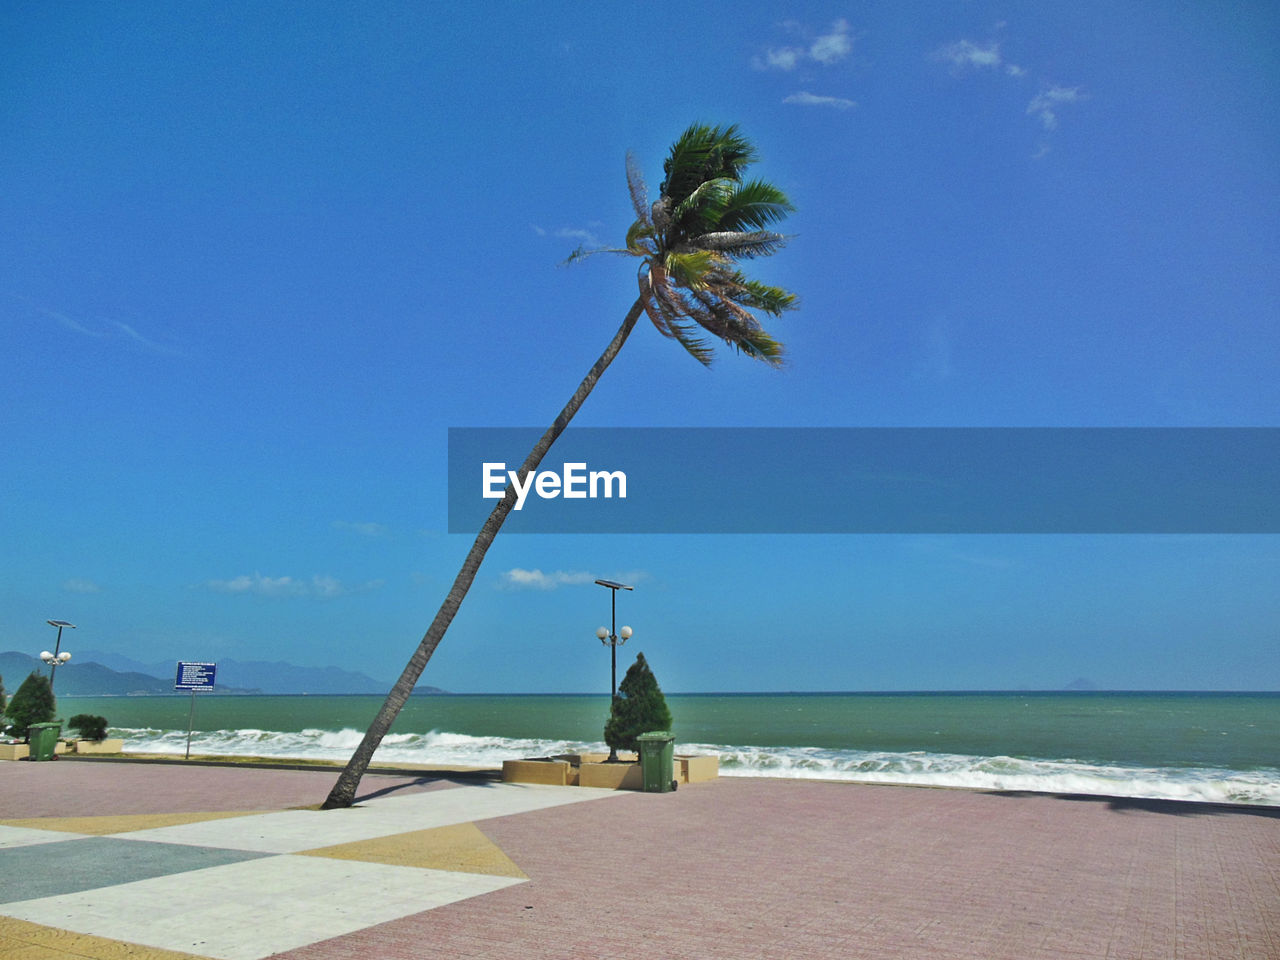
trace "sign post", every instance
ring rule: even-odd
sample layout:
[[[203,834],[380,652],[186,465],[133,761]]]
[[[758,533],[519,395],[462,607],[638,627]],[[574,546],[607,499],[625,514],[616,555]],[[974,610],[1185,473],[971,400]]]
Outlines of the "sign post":
[[[204,662],[178,662],[175,680],[175,690],[189,690],[191,694],[186,751],[184,758],[189,760],[196,690],[214,690],[216,664]]]

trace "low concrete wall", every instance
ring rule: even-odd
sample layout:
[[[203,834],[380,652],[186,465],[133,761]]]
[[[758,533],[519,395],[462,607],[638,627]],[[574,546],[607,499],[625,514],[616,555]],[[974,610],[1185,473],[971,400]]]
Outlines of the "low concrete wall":
[[[606,754],[584,754],[535,759],[508,760],[503,762],[503,781],[512,782],[637,790],[643,790],[642,769],[634,754],[621,754],[618,763],[606,763]],[[679,783],[685,784],[709,781],[718,778],[718,755],[674,755],[673,760],[673,778]]]
[[[554,760],[522,759],[524,760],[503,760],[502,778],[504,782],[515,782],[564,786],[569,785],[571,764],[567,761]]]
[[[0,743],[0,761],[7,760],[20,760],[28,758],[30,751],[29,744],[14,744]],[[68,750],[65,742],[59,740],[55,746],[55,755],[65,754]]]
[[[681,769],[679,778],[685,783],[703,782],[718,779],[718,769],[719,759],[718,755],[686,755],[675,758]]]
[[[85,740],[76,740],[74,744],[75,753],[83,755],[90,754],[118,754],[123,752],[123,739],[110,738],[99,741]]]
[[[596,787],[610,789],[624,789],[639,790],[643,789],[643,779],[639,763],[630,763],[584,762],[579,765],[579,785],[586,787]]]

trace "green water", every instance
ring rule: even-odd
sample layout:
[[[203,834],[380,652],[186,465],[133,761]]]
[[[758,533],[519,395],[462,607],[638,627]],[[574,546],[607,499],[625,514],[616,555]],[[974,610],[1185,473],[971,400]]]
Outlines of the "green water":
[[[1242,770],[1280,767],[1280,694],[1100,693],[950,693],[942,694],[868,694],[670,695],[676,735],[682,742],[742,746],[1020,757],[1161,767],[1206,767]],[[536,695],[455,695],[413,697],[399,716],[392,734],[450,733],[475,738],[521,741],[598,742],[608,706],[608,697]],[[363,731],[382,702],[379,696],[196,696],[194,726],[197,731],[219,731],[268,746],[303,731]],[[186,731],[190,699],[180,697],[64,698],[60,714],[87,712],[105,715],[113,727],[139,731]]]

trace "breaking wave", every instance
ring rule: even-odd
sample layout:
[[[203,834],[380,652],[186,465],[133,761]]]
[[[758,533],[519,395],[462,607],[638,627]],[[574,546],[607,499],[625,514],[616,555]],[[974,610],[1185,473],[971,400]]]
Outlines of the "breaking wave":
[[[1231,770],[1196,767],[1145,767],[1099,764],[1067,759],[1056,760],[932,753],[922,751],[888,752],[790,747],[753,747],[679,742],[678,753],[718,753],[721,775],[833,780],[1010,791],[1025,791],[1280,806],[1280,769]],[[388,734],[374,758],[381,763],[499,767],[504,759],[608,750],[602,742],[474,736],[442,731]],[[309,728],[294,732],[242,729],[193,732],[190,752],[200,754],[346,761],[364,735],[351,727],[338,731]],[[186,731],[114,727],[113,735],[125,738],[125,753],[184,754],[187,740]]]

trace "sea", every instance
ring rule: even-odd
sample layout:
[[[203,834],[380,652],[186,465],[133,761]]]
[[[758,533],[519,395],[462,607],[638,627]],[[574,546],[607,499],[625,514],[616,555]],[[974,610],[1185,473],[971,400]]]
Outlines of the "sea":
[[[721,776],[797,778],[1280,806],[1280,693],[1027,692],[667,694],[678,753],[718,753]],[[106,716],[113,736],[123,738],[125,753],[184,754],[191,722],[191,753],[345,761],[384,699],[379,696],[195,695],[60,699],[60,716],[88,713]],[[432,695],[411,697],[374,758],[382,763],[500,766],[504,759],[604,750],[602,730],[608,711],[608,695]]]

